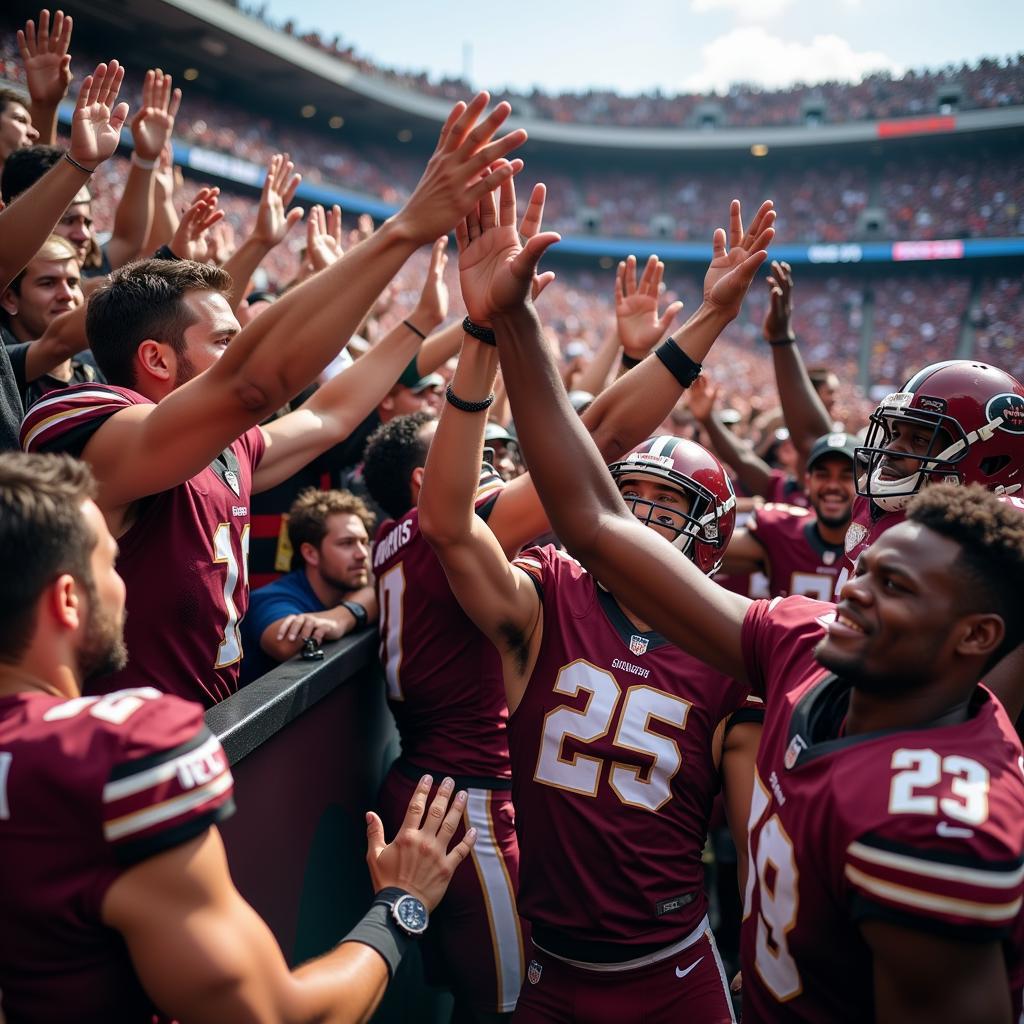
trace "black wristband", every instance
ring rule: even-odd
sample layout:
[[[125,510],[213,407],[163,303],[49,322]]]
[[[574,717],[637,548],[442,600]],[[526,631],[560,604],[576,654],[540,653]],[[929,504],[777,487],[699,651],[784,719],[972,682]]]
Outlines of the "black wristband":
[[[170,248],[168,245],[164,244],[155,251],[152,258],[169,261],[180,261],[181,258],[176,255]]]
[[[77,169],[89,175],[94,173],[95,169],[91,169],[81,164],[71,156],[69,152],[63,152],[64,159]]]
[[[355,620],[355,625],[358,630],[366,627],[368,623],[368,614],[366,608],[358,602],[348,600],[344,600],[339,605],[350,612]]]
[[[621,363],[622,367],[628,370],[634,368],[640,364],[643,360],[628,356],[624,351],[621,357]]]
[[[655,354],[675,378],[684,390],[690,387],[702,371],[702,365],[692,360],[686,353],[681,350],[673,338],[669,337],[655,350]]]
[[[416,327],[408,320],[403,320],[403,325],[405,326],[422,340],[426,340],[427,335]]]
[[[446,401],[461,411],[469,413],[474,413],[484,411],[492,405],[495,399],[493,391],[486,400],[474,402],[466,401],[458,397],[454,392],[450,384],[446,389]]]
[[[772,347],[783,347],[795,344],[796,338],[785,337],[787,338],[775,339],[769,339],[768,344]]]
[[[480,326],[472,322],[468,315],[463,320],[463,329],[465,333],[488,345],[496,346],[496,338],[495,333],[492,329]]]
[[[390,907],[383,903],[374,903],[356,926],[342,939],[342,943],[349,942],[357,942],[369,946],[378,952],[387,963],[389,974],[389,978],[393,978],[401,960],[410,943],[410,936],[404,934],[391,917]]]

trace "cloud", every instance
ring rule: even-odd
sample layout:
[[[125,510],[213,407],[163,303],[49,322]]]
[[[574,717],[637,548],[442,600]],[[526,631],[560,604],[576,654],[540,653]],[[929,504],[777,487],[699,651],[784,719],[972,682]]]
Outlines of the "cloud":
[[[768,21],[773,20],[793,4],[793,0],[691,0],[690,9],[693,14],[704,14],[719,11],[730,11],[740,20],[746,22]]]
[[[858,81],[867,73],[886,69],[897,75],[903,67],[882,51],[855,51],[846,40],[834,34],[816,35],[807,43],[786,39],[772,34],[760,26],[742,26],[716,38],[701,48],[701,65],[698,71],[686,77],[680,85],[682,89],[698,92],[714,89],[721,92],[738,83],[753,84],[767,88],[784,88],[798,82],[813,83],[828,81]],[[706,3],[720,3],[728,0],[695,0]]]

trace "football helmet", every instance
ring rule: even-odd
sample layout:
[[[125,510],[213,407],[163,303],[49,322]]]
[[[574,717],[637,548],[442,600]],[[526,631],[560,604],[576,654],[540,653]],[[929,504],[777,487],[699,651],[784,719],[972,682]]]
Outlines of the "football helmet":
[[[677,533],[672,542],[708,576],[718,569],[735,526],[736,518],[736,499],[730,479],[718,459],[695,442],[669,435],[662,435],[648,439],[620,460],[610,465],[609,470],[617,483],[623,476],[648,476],[668,480],[683,491],[690,500],[690,508],[687,514],[677,508],[636,498],[626,499],[635,515],[646,524],[651,524],[658,511],[682,518],[684,524],[681,528],[669,527]]]
[[[925,482],[978,483],[999,494],[1014,494],[1024,482],[1024,387],[1008,373],[978,361],[952,360],[933,364],[919,371],[897,392],[883,399],[872,415],[864,445],[857,448],[858,470],[867,468],[856,484],[859,495],[870,498],[884,511],[901,511]],[[916,453],[892,451],[893,425],[899,423],[903,428],[922,428],[931,435],[927,447]],[[896,479],[886,479],[886,455],[917,463],[916,471]]]

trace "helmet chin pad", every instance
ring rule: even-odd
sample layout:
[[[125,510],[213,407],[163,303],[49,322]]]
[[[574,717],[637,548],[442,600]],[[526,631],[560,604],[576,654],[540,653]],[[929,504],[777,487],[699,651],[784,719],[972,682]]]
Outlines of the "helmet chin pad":
[[[885,512],[896,512],[903,511],[920,488],[922,481],[922,472],[918,471],[910,475],[893,480],[880,480],[881,467],[872,474],[871,485],[871,497],[873,502]]]

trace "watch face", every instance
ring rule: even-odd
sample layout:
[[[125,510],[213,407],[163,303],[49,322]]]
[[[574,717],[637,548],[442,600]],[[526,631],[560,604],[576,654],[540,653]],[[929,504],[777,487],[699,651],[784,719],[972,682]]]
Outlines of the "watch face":
[[[428,921],[428,911],[422,902],[413,896],[406,895],[400,898],[394,906],[394,914],[399,924],[408,932],[414,934],[422,933],[426,929]]]

